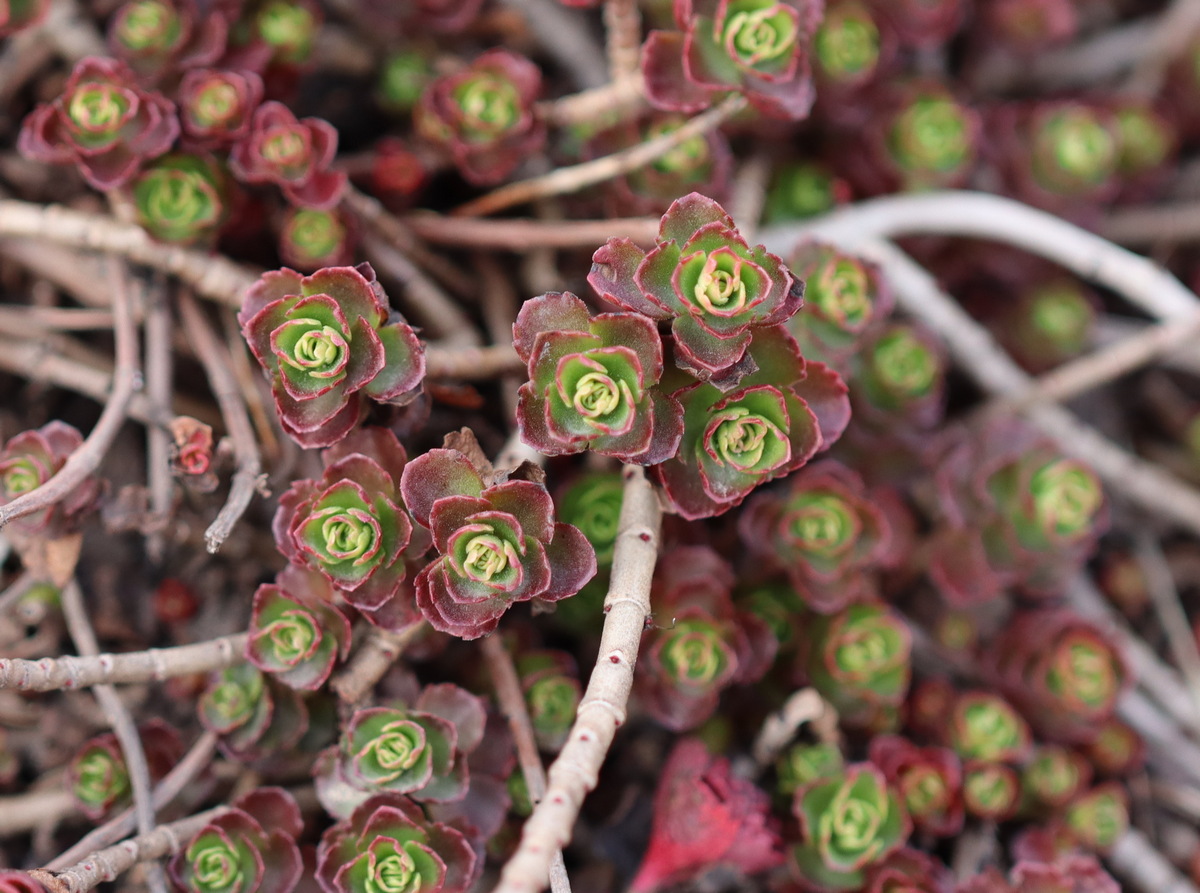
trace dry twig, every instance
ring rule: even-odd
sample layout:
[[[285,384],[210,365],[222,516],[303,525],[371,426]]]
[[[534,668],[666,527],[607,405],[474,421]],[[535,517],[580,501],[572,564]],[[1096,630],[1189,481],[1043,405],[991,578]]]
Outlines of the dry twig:
[[[358,648],[351,659],[331,680],[330,687],[342,701],[352,704],[361,702],[400,656],[407,645],[424,627],[424,620],[398,633],[372,627],[368,636]]]

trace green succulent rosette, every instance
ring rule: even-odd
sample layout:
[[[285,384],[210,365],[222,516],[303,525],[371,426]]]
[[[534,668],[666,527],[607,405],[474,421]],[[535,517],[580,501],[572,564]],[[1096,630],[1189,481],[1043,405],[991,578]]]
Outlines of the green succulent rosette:
[[[1075,798],[1065,810],[1063,821],[1067,831],[1078,843],[1094,851],[1105,853],[1114,846],[1129,827],[1129,797],[1124,787],[1116,782],[1109,782],[1095,787]]]
[[[919,84],[911,87],[892,112],[885,138],[888,154],[904,189],[912,190],[951,186],[961,182],[974,162],[981,126],[977,114],[957,101],[945,88],[937,84]]]
[[[883,284],[876,266],[853,255],[844,253],[835,247],[815,242],[806,242],[797,247],[788,258],[788,264],[797,278],[805,281],[805,305],[788,322],[788,330],[796,339],[805,357],[841,368],[860,347],[869,330],[890,314],[893,304],[892,292]]]
[[[553,752],[562,746],[575,718],[577,707],[582,697],[582,691],[574,659],[567,652],[546,650],[522,653],[516,660],[516,667],[522,686],[535,736],[540,748]]]
[[[0,453],[0,504],[5,504],[37,489],[56,475],[74,452],[83,445],[83,436],[72,426],[57,420],[36,429],[21,432],[8,439]],[[88,476],[67,495],[52,505],[10,522],[12,531],[54,538],[73,532],[84,515],[95,506],[101,491],[101,482],[93,476]]]
[[[292,688],[314,690],[323,685],[337,660],[346,658],[351,640],[350,623],[339,609],[318,599],[312,592],[273,584],[264,584],[255,591],[246,650],[247,659],[257,667]]]
[[[131,780],[121,747],[115,734],[106,733],[91,739],[83,744],[67,766],[66,784],[76,804],[91,819],[97,820],[132,802]],[[183,754],[182,740],[175,729],[160,720],[153,720],[138,727],[138,734],[152,781],[157,781],[166,775]]]
[[[777,222],[814,217],[827,212],[851,199],[849,185],[827,166],[815,160],[784,164],[776,171],[768,190],[764,211],[767,222]]]
[[[597,565],[601,570],[611,566],[619,524],[620,511],[623,501],[624,483],[620,472],[586,472],[560,491],[556,499],[556,506],[561,520],[578,528],[593,546],[596,554]]]
[[[861,478],[839,463],[827,460],[807,467],[789,480],[787,491],[771,491],[755,494],[738,520],[742,543],[788,575],[804,606],[826,615],[843,609],[852,602],[869,600],[876,589],[871,573],[881,566],[891,541],[890,527],[882,511],[871,501]]]
[[[376,94],[380,103],[387,111],[398,114],[408,113],[416,105],[433,74],[429,59],[422,53],[412,50],[391,51],[381,65]]]
[[[882,860],[906,841],[911,831],[911,822],[896,791],[888,786],[881,771],[871,763],[849,764],[838,776],[820,778],[798,789],[793,798],[792,810],[801,825],[802,843],[791,848],[790,865],[799,880],[832,891],[847,891],[860,889],[866,881],[866,868]]]
[[[813,39],[813,53],[814,71],[822,87],[853,88],[872,80],[881,61],[882,37],[879,27],[867,4],[852,0],[830,5]]]
[[[800,618],[804,615],[804,605],[790,582],[779,580],[754,587],[739,594],[736,603],[738,610],[755,618],[768,629],[777,642],[780,650],[786,649],[797,641]]]
[[[513,327],[514,348],[528,366],[529,381],[520,387],[516,417],[523,441],[545,455],[559,455],[588,450],[638,464],[651,465],[673,457],[683,431],[679,403],[657,388],[663,371],[662,342],[653,321],[635,313],[609,313],[591,317],[584,302],[571,293],[548,293],[524,302]]]
[[[293,746],[305,733],[308,727],[308,713],[304,703],[293,689],[271,680],[252,664],[246,663],[224,669],[213,675],[199,701],[198,714],[203,727],[219,734],[219,745],[224,753],[236,760],[248,760]]]
[[[1058,809],[1064,806],[1085,788],[1091,780],[1092,768],[1087,759],[1077,752],[1059,745],[1041,745],[1034,752],[1032,758],[1021,768],[1021,788],[1026,800],[1044,808]]]
[[[976,760],[988,762],[1018,762],[1027,756],[1032,745],[1032,736],[1028,724],[1012,705],[999,696],[983,691],[961,693],[954,703],[953,710],[948,720],[948,743],[963,760]]]
[[[967,760],[963,769],[963,802],[967,812],[974,817],[991,821],[1002,821],[1013,816],[1020,805],[1021,783],[1016,769],[1003,763],[984,760]]]
[[[211,241],[227,217],[229,178],[219,164],[211,157],[181,154],[169,154],[153,162],[140,172],[132,182],[131,187],[138,223],[158,241],[186,245]]]
[[[1148,104],[1135,100],[1127,100],[1118,104],[1114,111],[1117,128],[1120,137],[1119,172],[1126,177],[1144,177],[1162,169],[1174,154],[1178,141],[1177,128],[1168,118]]]
[[[872,737],[869,753],[871,762],[880,768],[888,782],[896,788],[907,811],[917,829],[937,837],[951,837],[961,832],[964,821],[962,764],[956,754],[946,748],[917,746],[907,739],[897,735],[885,734]]]
[[[922,329],[909,324],[894,324],[868,338],[856,357],[850,378],[856,416],[860,414],[876,425],[902,424],[910,428],[928,428],[939,420],[943,412],[946,361],[942,348],[934,336]]]
[[[384,427],[359,428],[339,444],[321,453],[325,471],[319,480],[297,480],[281,498],[272,527],[279,550],[295,566],[319,572],[351,604],[364,611],[376,611],[394,602],[408,571],[406,551],[413,531],[400,490],[400,481],[407,462],[407,454],[394,433]],[[415,611],[409,611],[413,623],[417,619]]]
[[[888,607],[878,602],[851,605],[835,615],[812,617],[807,634],[805,667],[812,685],[837,709],[844,722],[864,721],[875,715],[879,708],[899,706],[907,695],[911,674],[912,633],[906,623]]]
[[[684,386],[674,394],[684,409],[684,431],[677,457],[652,468],[675,512],[690,520],[718,515],[741,503],[755,487],[799,469],[820,449],[829,446],[840,436],[850,418],[845,382],[832,370],[820,363],[803,363],[794,340],[780,327],[756,330],[746,354],[758,369],[742,378],[735,390],[725,391],[707,381]]]
[[[209,821],[168,863],[168,871],[177,889],[189,893],[290,893],[301,879],[302,859],[295,838],[303,832],[303,823],[298,806],[287,792],[279,788],[263,788],[248,793],[234,801],[231,808]]]
[[[777,777],[776,790],[790,799],[799,788],[819,779],[838,777],[843,773],[846,764],[840,748],[834,743],[821,742],[812,744],[806,743],[795,744],[785,750],[775,762]]]
[[[316,4],[297,0],[268,0],[259,6],[253,17],[251,25],[255,37],[271,49],[273,62],[285,65],[299,65],[309,61],[322,21],[320,10]]]
[[[336,210],[324,210],[313,208],[291,208],[280,226],[279,243],[280,256],[287,265],[307,271],[312,271],[325,267],[343,265],[351,260],[353,245],[351,230],[345,217]]]
[[[1050,103],[1037,109],[1031,117],[1030,128],[1031,175],[1038,186],[1054,195],[1079,198],[1093,196],[1114,182],[1120,160],[1121,140],[1118,126],[1108,111],[1080,102]]]
[[[737,379],[754,330],[774,326],[789,319],[800,306],[803,290],[779,258],[759,246],[749,247],[724,209],[712,199],[693,192],[674,202],[663,215],[656,245],[648,254],[628,239],[611,239],[594,253],[588,281],[599,295],[625,309],[657,320],[670,321],[676,364],[698,378]]]
[[[143,74],[152,73],[161,68],[173,53],[179,54],[191,35],[194,24],[192,17],[171,3],[163,0],[134,0],[120,7],[109,24],[108,41],[114,53]]]
[[[736,639],[737,631],[733,623],[720,620],[702,608],[693,606],[679,610],[669,627],[655,629],[645,645],[645,655],[641,660],[643,671],[636,681],[640,698],[649,712],[674,732],[696,728],[713,715],[717,706],[720,692],[732,682],[739,669]]]
[[[1138,731],[1126,723],[1113,717],[1100,723],[1095,737],[1084,749],[1084,753],[1098,772],[1106,775],[1125,776],[1137,771],[1144,765],[1146,753],[1146,745]]]
[[[181,124],[186,146],[195,151],[209,150],[225,146],[246,135],[250,129],[253,113],[261,101],[264,90],[262,79],[254,72],[213,69],[191,69],[183,75],[178,88],[178,98]]]
[[[399,794],[384,794],[372,797],[359,806],[349,818],[336,824],[324,833],[317,850],[316,878],[327,893],[467,893],[478,871],[476,854],[461,832],[448,825],[430,821],[418,804]]]

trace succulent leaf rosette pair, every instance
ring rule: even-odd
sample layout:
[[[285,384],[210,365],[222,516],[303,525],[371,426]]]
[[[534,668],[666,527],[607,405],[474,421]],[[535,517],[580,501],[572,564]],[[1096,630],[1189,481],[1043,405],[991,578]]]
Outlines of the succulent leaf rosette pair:
[[[434,449],[411,461],[405,469],[400,483],[404,499],[415,520],[430,531],[439,556],[422,570],[415,581],[417,607],[434,628],[470,640],[494,631],[503,613],[514,603],[536,599],[550,603],[575,594],[596,572],[595,552],[578,528],[554,520],[554,503],[543,485],[525,480],[511,480],[489,485],[481,471],[466,454],[456,449]]]
[[[597,294],[623,308],[659,321],[670,321],[676,364],[699,379],[729,377],[747,352],[753,330],[783,323],[799,309],[804,291],[778,257],[757,246],[751,248],[739,234],[732,219],[715,201],[694,192],[674,202],[662,217],[656,245],[648,254],[628,239],[611,239],[595,252],[588,280]]]
[[[449,825],[430,821],[419,805],[403,795],[390,793],[374,796],[360,805],[349,818],[334,825],[323,835],[317,851],[316,879],[325,893],[466,893],[476,876],[478,865],[477,855],[462,833]]]
[[[61,95],[51,103],[39,105],[24,121],[18,139],[18,150],[28,158],[58,164],[74,163],[89,184],[100,190],[114,189],[127,183],[145,162],[166,152],[179,134],[180,126],[174,105],[159,93],[142,89],[131,70],[122,62],[111,58],[86,57],[76,65]]]
[[[748,549],[786,571],[802,602],[811,610],[824,614],[840,611],[852,602],[869,600],[876,590],[871,572],[879,568],[889,547],[890,531],[886,516],[869,497],[862,479],[840,463],[829,460],[807,467],[789,480],[787,492],[767,492],[755,494],[738,521],[742,539]]]
[[[303,822],[299,808],[290,794],[280,788],[261,788],[238,797],[228,809],[211,819],[169,862],[168,871],[177,889],[190,893],[290,893],[300,881],[303,868],[301,855],[295,840],[303,831]]]
[[[237,319],[256,359],[270,375],[273,395],[284,430],[303,447],[328,447],[345,437],[361,419],[367,398],[396,405],[406,405],[418,395],[425,371],[424,350],[414,331],[401,319],[392,317],[388,301],[369,264],[352,267],[329,267],[306,277],[288,268],[266,273],[246,294]]]
[[[673,8],[677,31],[652,31],[643,48],[642,67],[647,98],[658,109],[693,112],[709,106],[715,97],[731,91],[743,94],[754,108],[772,117],[798,121],[807,116],[815,98],[807,49],[824,10],[820,0],[675,0]]]
[[[790,854],[793,873],[802,883],[829,891],[856,891],[865,884],[867,867],[879,862],[905,843],[913,826],[897,791],[888,785],[882,772],[872,763],[849,764],[839,775],[817,779],[797,789],[791,809],[801,824],[802,842],[792,847]]]
[[[395,598],[407,573],[406,551],[413,530],[400,491],[400,481],[408,459],[405,450],[391,430],[377,427],[359,428],[336,445],[321,452],[325,471],[319,480],[297,480],[282,497],[272,526],[278,549],[293,565],[321,573],[346,601],[363,611],[376,611]]]
[[[677,401],[657,389],[663,370],[663,347],[654,321],[636,313],[607,313],[592,317],[583,301],[571,293],[547,293],[523,304],[513,328],[515,350],[528,365],[530,380],[520,388],[517,419],[523,441],[546,455],[573,453],[588,449],[629,462],[651,466],[675,455],[682,433],[681,409]]]
[[[425,687],[409,707],[401,702],[356,711],[346,725],[337,746],[324,752],[317,763],[317,790],[323,804],[333,814],[344,818],[371,795],[386,792],[404,794],[422,802],[450,802],[462,800],[468,792],[469,777],[467,757],[479,747],[485,732],[486,710],[480,699],[449,683]]]
[[[434,80],[424,90],[413,115],[419,133],[448,151],[462,176],[475,185],[490,185],[503,180],[523,161],[542,147],[546,136],[545,126],[535,114],[534,104],[541,90],[541,71],[532,61],[508,51],[497,49],[483,54],[463,70]]]

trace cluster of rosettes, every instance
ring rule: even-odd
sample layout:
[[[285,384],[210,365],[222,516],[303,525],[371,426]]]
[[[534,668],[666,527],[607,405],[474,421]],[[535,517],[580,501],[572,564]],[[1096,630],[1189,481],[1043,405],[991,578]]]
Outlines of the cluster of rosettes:
[[[646,638],[634,686],[640,702],[650,714],[666,726],[677,731],[695,728],[715,714],[721,691],[735,683],[756,681],[766,672],[775,656],[776,642],[767,625],[756,616],[736,610],[731,597],[734,575],[731,566],[708,546],[682,546],[665,552],[657,566],[651,596],[657,622]]]
[[[0,504],[6,504],[43,485],[58,473],[71,455],[83,445],[83,436],[72,426],[56,420],[37,429],[20,432],[8,440],[0,454]],[[62,536],[75,530],[82,516],[96,506],[103,485],[96,477],[89,476],[62,499],[52,505],[14,521],[9,528],[12,535]]]
[[[275,672],[263,672],[255,664],[251,663],[239,664],[212,674],[199,700],[197,712],[202,725],[219,735],[218,744],[223,753],[235,760],[248,761],[295,746],[309,729],[310,713],[308,705],[298,692],[285,681],[277,680]]]
[[[1014,421],[956,440],[944,453],[936,475],[942,523],[931,539],[929,576],[950,604],[969,605],[996,598],[1011,585],[1034,597],[1054,596],[1088,557],[1107,522],[1107,504],[1097,475],[1084,463],[1064,457],[1055,446]]]
[[[834,371],[818,362],[807,363],[783,325],[800,307],[803,287],[777,257],[746,243],[718,203],[694,193],[676,201],[663,216],[657,244],[648,254],[626,239],[613,239],[595,252],[589,281],[599,296],[626,311],[592,316],[582,301],[570,294],[547,294],[526,303],[514,327],[514,346],[528,365],[530,381],[522,387],[518,418],[524,441],[550,456],[587,450],[650,466],[677,513],[690,520],[719,514],[739,504],[757,485],[792,472],[836,440],[850,419],[846,386]],[[659,335],[658,324],[670,325],[670,338]]]

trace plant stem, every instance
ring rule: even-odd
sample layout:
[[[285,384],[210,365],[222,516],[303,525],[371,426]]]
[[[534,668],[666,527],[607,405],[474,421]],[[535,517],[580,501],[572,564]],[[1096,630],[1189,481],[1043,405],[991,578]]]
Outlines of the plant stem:
[[[1149,841],[1139,830],[1131,828],[1125,832],[1107,854],[1107,860],[1115,873],[1124,879],[1133,889],[1148,893],[1197,893],[1197,887],[1180,874],[1175,868]]]
[[[53,872],[43,869],[35,870],[29,873],[53,893],[85,893],[103,882],[112,881],[140,862],[174,855],[208,823],[229,810],[228,806],[219,806],[186,818],[157,828],[150,832],[91,854],[73,866],[61,871]]]
[[[526,367],[510,344],[496,344],[491,346],[481,347],[466,346],[462,347],[447,347],[429,346],[426,350],[426,378],[431,379],[454,379],[468,381],[487,381],[503,375],[524,374]]]
[[[573,76],[580,87],[598,88],[607,81],[605,59],[585,23],[556,0],[504,0],[505,5],[521,13],[542,50]]]
[[[626,465],[623,470],[625,483],[609,589],[605,602],[605,618],[597,661],[564,748],[549,769],[547,792],[526,822],[518,848],[503,869],[496,893],[537,893],[546,886],[550,861],[568,843],[584,797],[597,786],[599,771],[618,728],[623,725],[642,633],[650,611],[650,585],[657,559],[662,511],[657,495],[639,466]]]
[[[1186,683],[1185,687],[1198,714],[1200,714],[1200,653],[1192,627],[1180,601],[1179,593],[1166,559],[1157,543],[1149,536],[1142,534],[1136,538],[1136,553],[1154,609],[1167,637],[1167,641],[1176,664]]]
[[[572,166],[559,168],[543,176],[509,184],[457,208],[450,213],[455,217],[485,216],[511,206],[550,196],[573,193],[632,171],[656,160],[687,140],[714,129],[748,106],[745,97],[734,93],[718,105],[695,117],[671,132],[604,157]]]
[[[56,504],[68,495],[98,468],[124,421],[133,396],[140,386],[136,324],[132,312],[133,301],[129,284],[121,263],[114,258],[110,266],[110,282],[113,289],[114,313],[115,363],[112,392],[96,424],[83,443],[66,461],[55,475],[36,488],[21,495],[0,507],[0,529],[10,522]]]
[[[614,81],[605,85],[563,97],[557,100],[539,105],[538,110],[548,123],[563,127],[594,124],[596,120],[606,120],[610,118],[624,119],[635,114],[645,106],[643,78],[637,76]]]
[[[213,554],[218,550],[248,506],[255,493],[261,492],[265,484],[260,453],[251,421],[229,358],[220,339],[204,317],[203,313],[191,295],[180,294],[180,309],[185,331],[206,373],[210,389],[216,398],[233,445],[237,465],[226,502],[204,534],[208,552]]]
[[[171,517],[175,488],[170,462],[172,439],[165,426],[172,416],[173,374],[172,327],[173,322],[165,286],[160,284],[149,297],[144,326],[144,364],[146,371],[146,396],[157,422],[147,428],[147,478],[150,500],[150,510],[155,518],[165,523]],[[161,529],[146,536],[147,555],[156,563],[161,562],[165,552],[166,539]]]
[[[650,217],[616,218],[609,220],[572,220],[550,221],[527,218],[508,218],[501,220],[477,218],[453,218],[426,212],[417,212],[404,218],[415,234],[432,244],[524,252],[545,248],[569,249],[598,247],[610,238],[629,238],[639,245],[648,246],[655,243],[660,221]]]
[[[212,671],[242,662],[247,633],[239,633],[204,642],[164,649],[156,649],[118,654],[100,654],[89,656],[66,656],[36,660],[0,659],[0,689],[35,692],[82,688],[106,683],[117,684],[155,682],[179,676]]]
[[[519,765],[526,783],[531,802],[535,804],[544,798],[546,790],[546,776],[537,745],[524,694],[511,656],[498,634],[482,638],[481,644],[501,709],[507,719],[515,743]],[[560,849],[553,856],[550,868],[550,887],[553,893],[569,893],[571,888]]]
[[[369,634],[346,665],[330,682],[330,687],[343,702],[357,704],[364,700],[373,688],[399,657],[407,645],[426,626],[423,620],[400,632],[394,632],[372,627]]]
[[[633,78],[639,75],[640,50],[642,33],[641,18],[638,8],[638,0],[604,0],[604,20],[606,32],[606,47],[610,76],[614,82]]]
[[[79,212],[59,206],[45,206],[12,200],[0,200],[0,236],[14,236],[40,239],[80,248],[87,248],[122,256],[129,260],[173,275],[185,282],[198,294],[234,308],[240,308],[244,291],[256,281],[259,273],[215,255],[156,242],[139,226],[120,222],[109,216]]]

